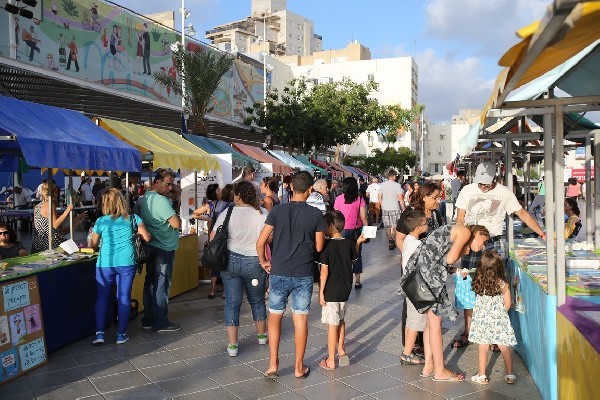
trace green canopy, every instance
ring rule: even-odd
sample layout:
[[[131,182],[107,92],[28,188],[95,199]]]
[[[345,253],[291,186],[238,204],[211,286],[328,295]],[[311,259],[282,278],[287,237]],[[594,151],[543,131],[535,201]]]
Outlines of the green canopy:
[[[239,152],[223,141],[216,139],[196,135],[184,134],[184,138],[210,154],[232,154],[232,163],[234,168],[242,169],[248,165],[252,165],[256,170],[258,172],[265,172],[260,163],[257,161]]]

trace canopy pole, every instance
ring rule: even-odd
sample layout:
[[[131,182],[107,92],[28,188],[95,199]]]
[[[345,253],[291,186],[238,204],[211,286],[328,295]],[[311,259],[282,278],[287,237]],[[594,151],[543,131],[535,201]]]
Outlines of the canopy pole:
[[[600,244],[600,185],[596,182],[594,186],[594,226],[594,244],[596,249]],[[594,136],[594,151],[595,149],[594,159],[595,177],[599,177],[600,167],[600,131],[595,129]]]
[[[68,175],[69,173],[68,180],[68,204],[73,204],[73,196],[72,198],[73,189],[72,191],[73,185],[72,170],[68,170]],[[74,240],[74,236],[73,217],[73,212],[69,213],[69,222],[70,238]]]
[[[198,184],[198,177],[197,170],[194,170],[194,206],[196,210],[198,207],[198,192],[197,188]]]
[[[126,186],[125,191],[126,203],[129,208],[130,205],[130,200],[129,181],[129,174],[127,171],[125,174],[125,180]],[[132,211],[130,208],[129,212],[132,213]]]
[[[113,182],[113,178],[112,171],[108,171],[109,181],[109,187],[110,189],[114,188]]]
[[[565,200],[564,179],[564,142],[563,138],[564,132],[564,118],[562,106],[555,106],[555,122],[554,126],[555,134],[555,181],[556,185],[555,190],[556,212],[554,213],[556,224],[556,243],[557,247],[556,251],[557,291],[557,305],[559,306],[565,303],[566,299],[566,268],[565,245],[565,231],[564,214],[562,206]]]
[[[53,218],[53,212],[52,212],[54,205],[52,199],[54,191],[54,186],[52,178],[52,169],[48,167],[48,177],[47,179],[49,191],[48,196],[48,212],[49,228],[48,235],[49,251],[53,248],[52,238],[53,226],[54,221]]]
[[[512,140],[506,140],[506,171],[505,175],[509,191],[513,191],[513,186],[512,160],[512,148],[513,144]],[[507,230],[508,249],[514,249],[514,219],[513,214],[508,215]]]
[[[525,187],[523,192],[524,194],[524,204],[526,211],[529,207],[530,194],[531,174],[531,153],[528,152],[526,155],[526,172],[524,182]]]
[[[553,234],[555,230],[554,215],[554,196],[553,151],[552,124],[552,119],[550,114],[544,114],[543,119],[544,162],[544,184],[546,189],[545,200],[545,231],[547,235],[546,242],[548,289],[548,295],[556,295],[556,272],[554,238]]]
[[[585,198],[586,206],[586,239],[587,243],[592,243],[594,234],[593,226],[594,226],[593,220],[592,199],[593,194],[591,187],[591,162],[592,158],[591,149],[591,137],[589,134],[586,138],[585,147],[585,182],[586,194]]]
[[[552,116],[544,113],[544,186],[546,186],[546,194],[545,198],[546,216],[544,224],[544,228],[546,232],[546,262],[548,269],[548,294],[552,296],[556,295],[556,263],[554,249],[554,195],[554,183],[552,143]]]

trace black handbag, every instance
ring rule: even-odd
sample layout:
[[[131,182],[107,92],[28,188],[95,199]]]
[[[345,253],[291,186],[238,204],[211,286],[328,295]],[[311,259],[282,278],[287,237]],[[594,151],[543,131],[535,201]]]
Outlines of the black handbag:
[[[130,215],[132,227],[132,238],[134,249],[134,253],[135,261],[137,265],[137,273],[141,274],[143,268],[143,264],[147,262],[149,258],[150,251],[148,245],[144,240],[142,236],[137,232],[137,224],[135,221],[135,216],[132,214]]]
[[[424,314],[435,304],[439,302],[438,299],[429,286],[423,277],[419,269],[418,268],[407,274],[407,275],[401,284],[402,289],[415,308],[420,314]]]
[[[201,262],[204,267],[209,267],[221,271],[226,270],[228,261],[228,252],[227,248],[228,232],[228,226],[233,207],[234,206],[229,207],[223,224],[217,228],[215,235],[212,240],[205,242],[204,249],[201,258]]]

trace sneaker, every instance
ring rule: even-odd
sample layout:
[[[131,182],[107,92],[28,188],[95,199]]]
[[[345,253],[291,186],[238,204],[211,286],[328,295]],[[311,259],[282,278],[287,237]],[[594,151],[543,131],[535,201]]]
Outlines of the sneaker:
[[[158,332],[172,332],[181,330],[181,325],[179,324],[168,322],[169,323],[165,326],[155,331]]]
[[[268,340],[268,336],[267,333],[262,333],[264,334],[257,334],[258,340],[259,345],[263,345],[267,344]]]
[[[127,333],[123,333],[125,334],[117,334],[117,337],[116,344],[122,344],[126,343],[129,339]]]
[[[238,352],[238,343],[230,345],[227,348],[227,352],[230,357],[234,357],[237,356]]]
[[[93,344],[103,344],[105,341],[105,336],[104,332],[100,331],[99,330],[96,334],[95,341],[94,339]]]
[[[154,325],[150,324],[145,324],[143,321],[142,324],[142,329],[148,330],[153,328],[151,327]]]

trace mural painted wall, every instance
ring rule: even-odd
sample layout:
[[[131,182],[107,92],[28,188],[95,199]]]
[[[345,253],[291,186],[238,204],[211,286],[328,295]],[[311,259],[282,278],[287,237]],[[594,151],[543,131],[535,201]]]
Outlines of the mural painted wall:
[[[180,98],[171,91],[157,84],[151,74],[159,69],[169,74],[177,74],[171,55],[170,45],[180,39],[180,34],[145,18],[128,12],[114,5],[95,0],[38,0],[35,18],[30,20],[1,11],[0,18],[0,56],[9,57],[9,28],[8,19],[13,18],[16,37],[17,57],[19,61],[65,74],[75,78],[95,82],[122,91],[177,105],[181,104]],[[244,116],[244,108],[263,99],[263,70],[237,59],[233,67],[223,78],[213,98],[214,114],[240,123]],[[190,43],[190,49],[204,44]]]

